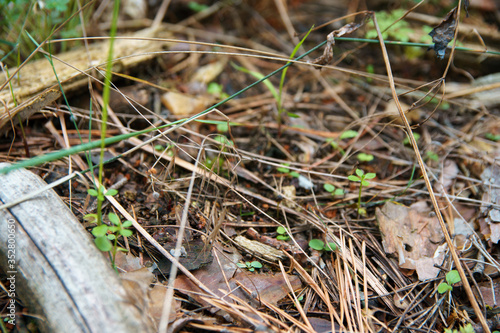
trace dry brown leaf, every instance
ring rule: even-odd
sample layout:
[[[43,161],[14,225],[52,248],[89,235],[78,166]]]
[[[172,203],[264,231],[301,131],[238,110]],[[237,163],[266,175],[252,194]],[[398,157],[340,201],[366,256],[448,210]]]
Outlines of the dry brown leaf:
[[[435,264],[441,265],[444,259],[444,249],[438,246],[443,240],[443,235],[437,218],[433,217],[429,217],[410,208],[402,205],[391,202],[387,202],[381,209],[376,208],[376,214],[383,240],[382,244],[386,253],[397,256],[399,260],[399,267],[407,269],[416,269],[419,280],[424,280],[436,277],[439,272],[438,268],[434,267]]]

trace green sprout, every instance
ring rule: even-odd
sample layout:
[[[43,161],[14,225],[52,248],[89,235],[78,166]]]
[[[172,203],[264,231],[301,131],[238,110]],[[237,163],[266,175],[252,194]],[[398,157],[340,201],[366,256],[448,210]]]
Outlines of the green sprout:
[[[292,171],[288,168],[290,165],[289,163],[285,163],[284,165],[283,163],[281,167],[277,167],[277,171],[285,174],[289,174],[291,176],[295,178],[297,178],[301,175],[297,172],[296,171]]]
[[[361,207],[361,202],[362,190],[363,186],[368,186],[369,184],[370,183],[366,180],[368,179],[372,179],[376,177],[376,173],[367,173],[365,174],[363,170],[359,169],[356,169],[355,173],[357,174],[355,175],[350,175],[349,174],[348,179],[355,182],[360,182],[360,185],[358,199],[357,208],[359,215],[364,216],[366,216],[366,209]]]
[[[500,141],[500,134],[496,134],[496,135],[492,133],[486,133],[485,136],[486,139],[497,142],[498,141]]]
[[[121,237],[128,238],[134,233],[127,228],[132,227],[132,222],[128,220],[123,222],[120,219],[115,213],[109,213],[108,218],[112,225],[110,226],[103,224],[95,226],[92,230],[92,234],[96,237],[94,241],[98,249],[104,252],[108,252],[111,251],[111,259],[112,267],[116,270],[115,262],[117,251],[127,252],[127,250],[118,246],[118,238]],[[96,214],[89,214],[84,218],[92,220],[97,221]]]
[[[337,247],[335,243],[331,242],[325,245],[325,244],[322,240],[318,239],[311,239],[309,242],[309,247],[310,247],[315,250],[320,251],[333,251],[337,250]]]
[[[278,240],[286,241],[290,239],[290,237],[287,232],[287,229],[281,226],[279,226],[276,231],[278,234],[276,238]]]
[[[347,130],[342,133],[339,138],[340,138],[340,140],[353,138],[357,136],[358,134],[358,132],[353,130]]]
[[[324,189],[328,192],[332,194],[332,196],[340,196],[344,195],[344,190],[340,188],[335,188],[335,186],[331,184],[325,183],[323,186]]]
[[[426,151],[426,159],[429,159],[433,161],[439,161],[439,157],[435,152],[431,151]]]
[[[262,268],[262,264],[260,262],[256,261],[252,261],[252,262],[247,261],[244,263],[237,263],[237,266],[241,268],[245,268],[249,270],[251,272],[255,271],[255,269],[257,269]]]
[[[357,156],[357,159],[361,162],[369,162],[373,160],[374,158],[374,156],[370,154],[363,153],[359,153]]]
[[[450,270],[446,275],[446,282],[443,282],[438,285],[438,292],[441,294],[452,291],[453,287],[452,285],[461,281],[460,275],[459,275],[458,271],[454,270]]]
[[[416,142],[417,141],[420,139],[421,135],[418,133],[413,133],[413,136]],[[404,141],[403,139],[403,144],[406,145],[410,144],[409,138],[407,137],[405,137]]]

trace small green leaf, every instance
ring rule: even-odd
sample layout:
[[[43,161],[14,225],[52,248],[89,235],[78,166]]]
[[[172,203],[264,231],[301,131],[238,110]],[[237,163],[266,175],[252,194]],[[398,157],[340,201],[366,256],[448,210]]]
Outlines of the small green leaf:
[[[108,234],[106,237],[111,241],[115,240],[116,239],[116,235],[114,234]]]
[[[358,160],[362,162],[369,162],[373,160],[374,158],[374,156],[370,154],[363,153],[359,153],[357,156]]]
[[[320,251],[324,249],[324,245],[325,245],[323,241],[318,239],[311,239],[309,242],[309,247],[318,251]]]
[[[300,174],[298,172],[294,171],[293,171],[289,173],[290,175],[291,176],[295,178],[301,177],[300,176]]]
[[[361,179],[354,175],[349,175],[348,177],[348,181],[349,180],[357,182],[360,182],[361,180]]]
[[[415,141],[418,141],[420,137],[420,134],[418,133],[413,133],[413,134]],[[410,144],[410,141],[408,137],[405,137],[404,141],[403,139],[403,144],[406,145],[406,144]]]
[[[301,117],[297,114],[291,112],[287,112],[287,115],[291,118],[299,118]]]
[[[110,189],[104,194],[107,196],[114,196],[119,193],[118,192],[116,189]]]
[[[289,173],[290,171],[290,169],[286,167],[279,167],[276,169],[278,172],[285,173]]]
[[[124,248],[120,247],[117,247],[116,250],[122,252],[128,252],[128,250]]]
[[[188,4],[188,7],[192,10],[196,12],[200,12],[209,8],[207,5],[198,3],[194,1],[190,1]]]
[[[262,264],[260,262],[256,261],[253,261],[250,263],[251,267],[258,268],[262,268]]]
[[[223,135],[218,135],[213,139],[218,142],[225,145],[232,146],[235,144],[225,136]]]
[[[445,293],[452,290],[453,289],[449,284],[442,282],[444,283],[440,283],[438,287],[438,292],[441,294]]]
[[[328,244],[327,242],[327,246],[326,244],[324,248],[326,251],[336,251],[337,249],[337,247],[335,243],[331,242],[330,242]]]
[[[237,263],[236,265],[241,268],[247,268],[247,266],[245,264],[241,263]]]
[[[107,252],[111,250],[112,249],[112,245],[111,243],[106,236],[99,236],[101,237],[96,237],[94,241],[98,249],[104,252]]]
[[[155,151],[160,151],[160,152],[164,150],[165,149],[164,146],[160,145],[155,145],[154,148]]]
[[[372,179],[376,177],[376,173],[366,173],[364,177],[364,179]]]
[[[438,160],[439,162],[439,156],[434,152],[430,151],[426,151],[426,154],[427,158],[431,159],[432,160],[437,162]]]
[[[486,139],[493,141],[500,141],[500,134],[494,135],[496,134],[490,133],[486,133],[485,136]]]
[[[207,92],[210,94],[215,95],[217,96],[221,94],[223,90],[222,85],[219,84],[215,82],[210,82],[207,87]]]
[[[254,272],[255,270],[255,268],[251,267],[247,269],[251,272]]]
[[[358,134],[358,132],[353,130],[348,130],[344,132],[340,135],[340,138],[341,140],[346,139],[353,138],[357,136]]]
[[[323,186],[323,187],[326,191],[330,193],[334,192],[335,188],[335,186],[331,184],[325,183]]]
[[[120,225],[120,220],[118,216],[114,213],[113,214],[112,212],[108,214],[108,217],[111,222],[116,225]]]
[[[229,128],[228,124],[226,123],[220,123],[222,124],[217,124],[217,131],[223,133],[228,132]]]
[[[367,214],[366,209],[361,207],[362,208],[358,208],[358,214],[361,216],[366,216]]]
[[[291,238],[287,235],[277,235],[276,239],[279,240],[283,241],[287,241]]]
[[[123,222],[122,225],[123,228],[128,228],[132,226],[132,221],[128,220],[127,220]]]
[[[285,233],[287,232],[285,228],[281,226],[277,227],[277,233],[281,235],[287,234]]]
[[[450,286],[461,281],[460,275],[459,274],[457,270],[450,270],[446,275],[446,280]]]
[[[364,171],[360,169],[356,169],[355,172],[357,176],[362,177],[364,175]]]
[[[115,233],[120,230],[120,227],[118,226],[108,226],[108,231],[112,233]]]
[[[335,190],[333,193],[334,196],[340,196],[344,195],[344,190],[340,188],[336,189]]]
[[[132,236],[133,232],[131,230],[127,229],[121,229],[119,232],[123,237],[127,238],[131,236]]]
[[[101,226],[97,226],[92,229],[92,234],[97,238],[105,236],[108,230],[108,226],[104,224],[99,225]]]
[[[88,189],[87,191],[89,195],[96,197],[98,196],[98,192],[94,189]]]
[[[361,181],[362,186],[368,186],[370,183],[368,181],[364,180]]]

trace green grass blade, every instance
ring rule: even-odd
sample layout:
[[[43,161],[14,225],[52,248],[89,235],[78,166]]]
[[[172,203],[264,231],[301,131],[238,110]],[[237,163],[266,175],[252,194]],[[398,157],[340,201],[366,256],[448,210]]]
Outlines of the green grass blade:
[[[275,88],[269,80],[265,78],[265,76],[259,72],[251,71],[241,66],[239,66],[233,63],[230,64],[236,69],[243,72],[251,75],[260,80],[262,80],[265,85],[269,90],[277,102],[279,101],[279,97],[278,93]]]

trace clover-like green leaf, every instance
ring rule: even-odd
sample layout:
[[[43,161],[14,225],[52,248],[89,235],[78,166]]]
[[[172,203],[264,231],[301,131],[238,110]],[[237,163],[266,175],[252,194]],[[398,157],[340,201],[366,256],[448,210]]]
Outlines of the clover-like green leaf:
[[[461,281],[460,275],[459,274],[457,270],[450,270],[446,275],[446,280],[450,286]]]
[[[309,247],[318,251],[322,251],[323,250],[325,245],[323,241],[319,239],[311,239],[309,242]]]
[[[354,175],[349,175],[348,177],[348,181],[349,180],[357,182],[360,182],[361,180],[361,179]]]
[[[110,189],[104,194],[107,196],[114,196],[119,192],[115,189]]]
[[[372,179],[376,177],[376,173],[366,173],[364,177],[364,179]]]
[[[89,195],[96,197],[98,196],[98,192],[94,189],[88,189],[87,191]]]
[[[250,263],[251,267],[256,268],[262,268],[262,264],[260,262],[256,261],[253,261]]]
[[[362,162],[369,162],[373,160],[374,158],[374,156],[370,154],[363,153],[359,153],[357,156],[358,160]]]
[[[277,227],[277,230],[276,230],[278,234],[282,235],[286,234],[287,231],[285,230],[287,229],[281,226]]]
[[[120,220],[118,216],[114,213],[113,214],[112,212],[108,214],[108,217],[111,222],[116,225],[120,225]]]
[[[132,226],[132,221],[127,220],[123,222],[122,225],[123,228],[128,228]]]
[[[127,238],[131,236],[132,236],[133,232],[131,230],[127,229],[121,229],[119,232],[122,236]]]
[[[323,186],[323,187],[327,192],[332,193],[334,192],[335,188],[335,186],[331,184],[325,183]]]
[[[440,283],[438,287],[438,292],[441,294],[445,293],[452,290],[453,289],[449,284],[442,282],[444,283]]]
[[[344,132],[340,135],[340,138],[341,140],[346,139],[353,138],[357,136],[358,134],[358,132],[353,130],[348,130]]]
[[[101,237],[96,237],[94,241],[98,249],[104,252],[107,252],[111,250],[112,249],[112,245],[111,243],[106,236],[99,236]]]
[[[364,173],[364,171],[360,169],[356,169],[355,172],[357,176],[362,177],[363,177]]]
[[[92,229],[92,234],[97,238],[105,236],[108,230],[108,226],[104,224],[99,225],[101,226],[97,226]]]

